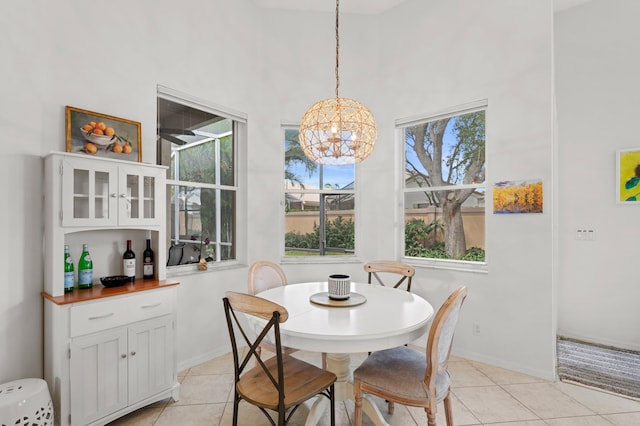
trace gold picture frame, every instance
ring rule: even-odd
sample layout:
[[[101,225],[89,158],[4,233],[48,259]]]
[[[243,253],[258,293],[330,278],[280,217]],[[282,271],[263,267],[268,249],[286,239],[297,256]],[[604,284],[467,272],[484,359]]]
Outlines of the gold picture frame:
[[[66,152],[83,153],[88,155],[130,161],[142,162],[141,131],[141,123],[135,121],[104,114],[69,106],[65,106],[66,124]]]

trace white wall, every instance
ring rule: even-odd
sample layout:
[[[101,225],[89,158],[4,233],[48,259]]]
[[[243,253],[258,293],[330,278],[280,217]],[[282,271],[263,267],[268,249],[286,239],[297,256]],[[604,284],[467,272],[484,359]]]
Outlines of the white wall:
[[[2,76],[0,80],[0,128],[3,139],[2,177],[5,184],[0,227],[4,241],[0,267],[4,275],[0,283],[0,367],[0,382],[26,377],[42,377],[42,302],[40,294],[43,285],[42,238],[43,231],[42,156],[49,152],[65,150],[64,106],[68,105],[142,122],[143,162],[155,162],[156,88],[158,84],[244,112],[252,114],[257,51],[255,46],[257,11],[248,0],[179,2],[163,0],[77,2],[69,0],[50,2],[10,0],[0,3],[0,56],[2,60]],[[179,360],[184,362],[214,351],[228,338],[215,333],[221,320],[221,291],[236,285],[245,289],[246,267],[230,271],[184,278],[179,289],[180,313],[178,324]]]
[[[262,258],[280,261],[282,242],[282,144],[279,126],[283,122],[296,122],[311,103],[334,95],[334,14],[256,9],[250,1],[153,1],[41,2],[10,0],[0,4],[0,54],[5,65],[0,83],[0,128],[4,137],[3,176],[10,185],[6,187],[0,226],[7,241],[0,255],[5,277],[0,283],[0,341],[11,342],[0,350],[0,382],[42,374],[42,261],[38,258],[42,232],[41,157],[52,150],[64,150],[64,105],[68,105],[142,121],[144,162],[155,161],[156,89],[157,83],[249,114],[247,157],[249,240],[247,263]],[[543,377],[552,377],[554,329],[552,255],[553,204],[551,106],[551,3],[534,0],[412,0],[381,15],[341,15],[341,95],[358,99],[372,109],[379,126],[378,146],[359,169],[357,233],[360,240],[358,261],[346,264],[284,265],[290,281],[316,280],[338,269],[364,280],[361,260],[396,257],[397,220],[395,201],[398,150],[393,120],[484,98],[488,99],[488,183],[508,179],[542,178],[545,183],[545,213],[540,215],[488,216],[489,274],[477,274],[419,268],[414,283],[416,291],[438,306],[455,286],[466,283],[470,291],[456,337],[456,353]],[[246,289],[246,264],[240,267],[179,277],[178,357],[181,368],[226,351],[228,346],[220,299],[226,289]],[[471,323],[481,324],[481,336],[471,336]]]
[[[417,268],[414,290],[438,306],[454,287],[466,283],[470,292],[457,330],[455,350],[458,354],[547,378],[553,378],[554,330],[552,259],[552,219],[553,215],[551,74],[552,68],[552,2],[459,0],[433,1],[414,0],[376,16],[341,15],[340,94],[357,99],[371,109],[378,123],[378,140],[372,155],[359,166],[356,228],[359,260],[397,257],[395,242],[400,219],[396,213],[397,172],[401,166],[394,126],[394,120],[487,98],[488,182],[540,178],[545,184],[545,213],[536,215],[487,215],[489,262],[489,274],[478,274]],[[276,124],[280,121],[297,121],[313,101],[334,96],[333,14],[275,11],[265,11],[265,76],[262,114],[267,125],[259,145],[251,146],[255,169],[261,168],[261,179],[252,180],[252,194],[263,193],[265,198],[251,198],[260,212],[249,235],[261,234],[265,236],[252,242],[252,252],[278,261],[274,245],[280,245],[281,209],[274,200],[281,199],[281,172],[268,167],[283,153]],[[316,279],[338,269],[365,280],[362,263],[335,266],[285,265],[288,276]],[[480,323],[482,336],[472,336],[472,322]],[[268,107],[275,100],[277,108]]]
[[[640,148],[638,131],[640,59],[637,54],[640,29],[636,21],[640,13],[640,3],[634,0],[593,0],[583,5],[557,14],[555,21],[555,43],[558,122],[560,158],[559,177],[560,205],[560,252],[559,315],[558,322],[559,334],[640,351],[640,310],[637,303],[640,298],[637,252],[640,230],[638,223],[640,205],[617,205],[615,199],[616,177],[616,149]],[[576,241],[575,234],[577,228],[596,230],[596,241]]]
[[[551,1],[489,1],[458,0],[435,2],[408,2],[379,19],[381,55],[380,78],[384,101],[379,104],[383,116],[395,119],[431,112],[482,99],[488,99],[487,122],[487,199],[491,199],[491,185],[496,181],[541,178],[544,183],[544,214],[494,215],[489,212],[486,217],[487,235],[488,271],[486,275],[451,271],[417,269],[416,291],[435,301],[442,300],[456,285],[465,284],[470,289],[456,333],[454,350],[457,354],[542,377],[553,378],[553,332],[554,328],[552,259],[553,245],[552,227],[554,214],[552,161],[551,42],[552,16]],[[390,142],[374,153],[373,160],[365,166],[381,171],[385,169],[393,152]],[[472,323],[480,324],[481,336],[472,336]],[[383,140],[393,141],[389,125],[383,132]],[[372,185],[386,185],[379,179],[368,182]],[[384,229],[391,224],[371,224]]]

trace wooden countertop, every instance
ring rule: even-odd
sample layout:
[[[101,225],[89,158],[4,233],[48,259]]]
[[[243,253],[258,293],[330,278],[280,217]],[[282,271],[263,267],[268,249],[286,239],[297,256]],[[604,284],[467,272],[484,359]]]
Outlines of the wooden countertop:
[[[134,283],[121,286],[108,288],[99,283],[93,285],[93,287],[88,289],[80,289],[76,288],[72,291],[60,296],[53,296],[45,292],[41,292],[42,297],[51,301],[56,304],[61,305],[69,304],[116,296],[145,291],[175,286],[180,283],[176,281],[159,280],[149,280],[137,279]]]

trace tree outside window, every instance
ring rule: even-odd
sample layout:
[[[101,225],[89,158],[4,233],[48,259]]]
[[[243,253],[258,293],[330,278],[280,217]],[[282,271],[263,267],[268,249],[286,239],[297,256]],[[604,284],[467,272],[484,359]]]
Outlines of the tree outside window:
[[[411,257],[445,259],[484,262],[485,256],[485,110],[478,110],[458,115],[451,115],[421,122],[402,128],[405,146],[404,193],[405,203],[405,256]]]

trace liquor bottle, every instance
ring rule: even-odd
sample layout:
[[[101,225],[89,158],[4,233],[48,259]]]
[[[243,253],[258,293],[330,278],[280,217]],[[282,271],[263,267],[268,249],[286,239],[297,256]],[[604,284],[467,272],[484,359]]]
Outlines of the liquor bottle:
[[[131,244],[132,244],[131,240],[127,240],[127,246],[126,250],[123,255],[123,275],[129,276],[129,281],[133,282],[135,279],[136,266],[135,255],[131,248]]]
[[[74,287],[74,268],[73,261],[70,255],[69,246],[65,244],[64,249],[64,293],[73,291]]]
[[[146,239],[146,248],[143,253],[143,279],[154,279],[154,253],[151,247],[150,239]]]
[[[78,288],[80,289],[91,288],[93,283],[93,266],[91,257],[88,250],[88,244],[83,244],[83,251],[80,258],[78,265]]]

